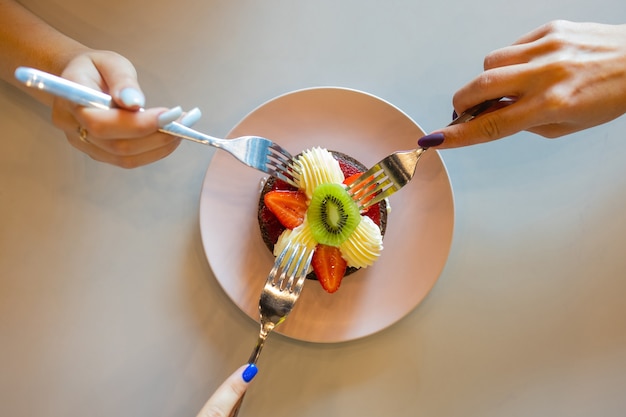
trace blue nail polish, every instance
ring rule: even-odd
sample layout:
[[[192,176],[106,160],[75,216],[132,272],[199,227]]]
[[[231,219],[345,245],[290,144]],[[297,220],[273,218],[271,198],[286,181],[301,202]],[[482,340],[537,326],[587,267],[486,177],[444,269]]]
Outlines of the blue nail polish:
[[[455,120],[458,116],[457,112],[455,111],[457,110],[453,110],[452,115],[452,120]]]
[[[192,126],[201,118],[202,114],[199,108],[196,107],[188,112],[181,118],[180,123],[188,127]]]
[[[255,377],[258,371],[258,368],[253,364],[249,364],[245,369],[243,372],[242,377],[245,382],[248,383]]]
[[[443,133],[437,132],[424,136],[418,140],[418,145],[423,148],[435,147],[441,145],[444,141],[444,137]]]
[[[137,107],[141,108],[145,106],[145,98],[141,92],[134,88],[129,88],[124,89],[120,91],[120,99],[125,106],[130,108]]]
[[[182,114],[182,108],[179,106],[177,106],[160,114],[158,117],[158,124],[160,128],[178,119]]]

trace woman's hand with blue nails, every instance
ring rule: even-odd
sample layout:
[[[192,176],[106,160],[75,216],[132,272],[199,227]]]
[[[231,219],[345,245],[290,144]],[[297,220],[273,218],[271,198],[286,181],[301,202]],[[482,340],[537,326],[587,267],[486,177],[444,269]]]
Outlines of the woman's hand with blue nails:
[[[241,367],[230,376],[224,382],[215,392],[207,402],[199,413],[197,417],[228,417],[230,416],[248,388],[249,384],[258,372],[258,368],[252,364],[248,364]]]
[[[459,90],[453,97],[454,110],[458,114],[480,102],[499,97],[508,97],[507,101],[470,121],[438,130],[445,135],[445,139],[439,148],[450,148],[470,145],[499,139],[521,131],[529,131],[548,138],[555,138],[605,123],[626,113],[626,25],[610,25],[591,23],[576,23],[565,21],[553,21],[527,34],[511,46],[491,52],[484,60],[484,72]]]

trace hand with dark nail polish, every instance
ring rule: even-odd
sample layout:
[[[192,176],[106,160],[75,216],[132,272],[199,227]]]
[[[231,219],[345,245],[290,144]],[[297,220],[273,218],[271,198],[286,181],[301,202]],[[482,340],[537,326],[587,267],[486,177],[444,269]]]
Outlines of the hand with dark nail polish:
[[[453,98],[454,120],[458,113],[462,119],[468,108],[502,97],[499,101],[475,118],[469,117],[454,125],[441,129],[446,139],[440,149],[472,145],[492,141],[524,131],[531,132],[547,138],[556,138],[606,123],[626,113],[626,95],[623,88],[626,83],[624,64],[626,60],[626,25],[619,25],[555,20],[539,27],[520,37],[513,45],[495,50],[483,58],[484,71],[456,92]]]

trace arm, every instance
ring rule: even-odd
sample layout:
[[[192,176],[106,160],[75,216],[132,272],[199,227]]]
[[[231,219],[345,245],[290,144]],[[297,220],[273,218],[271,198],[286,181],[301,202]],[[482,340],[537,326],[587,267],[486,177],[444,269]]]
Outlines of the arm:
[[[0,0],[0,54],[3,58],[0,62],[0,77],[7,82],[21,88],[29,94],[37,94],[36,98],[48,105],[52,105],[52,97],[39,93],[31,89],[26,89],[16,82],[13,75],[15,68],[19,66],[31,66],[56,75],[60,75],[71,60],[82,53],[88,52],[89,48],[53,29],[40,19],[13,0]]]
[[[484,114],[469,122],[441,129],[445,139],[440,148],[449,148],[481,143],[505,137],[524,130],[549,138],[554,138],[605,123],[626,113],[626,25],[607,25],[592,23],[575,23],[555,20],[525,35],[511,46],[492,52],[485,58],[484,65],[485,71],[457,92],[453,100],[455,110],[459,115],[464,110],[483,101],[499,97],[512,98],[510,104]]]

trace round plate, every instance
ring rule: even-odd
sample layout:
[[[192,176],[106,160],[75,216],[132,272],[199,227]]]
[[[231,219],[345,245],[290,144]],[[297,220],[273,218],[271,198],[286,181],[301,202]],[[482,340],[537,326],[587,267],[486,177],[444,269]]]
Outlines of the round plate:
[[[453,196],[447,172],[438,152],[431,150],[422,156],[412,181],[401,190],[389,198],[391,206],[382,256],[374,265],[346,277],[335,294],[327,294],[316,281],[308,280],[301,295],[289,318],[275,330],[289,337],[305,341],[325,343],[346,341],[368,336],[395,323],[415,308],[426,296],[437,280],[447,260],[452,238],[454,218]],[[315,146],[343,152],[370,166],[394,151],[414,148],[418,138],[424,134],[421,128],[404,113],[389,103],[367,93],[341,88],[313,88],[288,93],[267,102],[250,113],[230,132],[229,137],[256,135],[270,138],[294,154]],[[251,318],[258,321],[258,297],[275,259],[263,243],[257,221],[258,198],[264,174],[242,164],[225,152],[216,151],[208,169],[202,187],[200,205],[200,225],[203,244],[210,265],[221,286],[234,303]]]

